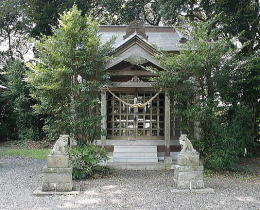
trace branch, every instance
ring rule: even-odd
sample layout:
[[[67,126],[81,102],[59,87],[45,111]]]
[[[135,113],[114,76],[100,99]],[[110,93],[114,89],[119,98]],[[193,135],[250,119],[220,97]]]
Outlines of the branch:
[[[189,14],[185,15],[179,14],[180,16],[187,17],[196,18],[201,21],[206,22],[206,20],[198,16],[193,14]]]

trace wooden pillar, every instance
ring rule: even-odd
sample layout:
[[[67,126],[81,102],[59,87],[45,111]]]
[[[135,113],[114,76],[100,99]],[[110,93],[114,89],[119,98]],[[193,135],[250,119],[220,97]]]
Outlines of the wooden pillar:
[[[105,90],[102,90],[101,93],[101,117],[102,115],[101,124],[101,128],[102,132],[101,139],[101,143],[102,147],[106,144],[107,128],[107,99],[106,95],[107,95]]]
[[[168,91],[165,91],[165,107],[164,120],[165,118],[164,125],[164,131],[165,145],[165,149],[164,162],[167,163],[171,163],[172,161],[172,159],[170,155],[170,126],[170,97]]]

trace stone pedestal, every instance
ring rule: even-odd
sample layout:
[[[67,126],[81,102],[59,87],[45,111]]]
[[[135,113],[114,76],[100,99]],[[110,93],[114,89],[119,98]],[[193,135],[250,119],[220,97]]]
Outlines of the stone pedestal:
[[[199,161],[199,153],[195,152],[188,152],[182,153],[182,152],[178,154],[177,161],[177,165],[184,166],[199,166],[200,162]]]
[[[203,166],[185,166],[175,165],[173,166],[174,172],[174,178],[175,184],[177,189],[197,189],[204,188],[203,173]]]
[[[54,191],[61,192],[72,191],[73,186],[72,179],[72,168],[44,168],[43,171],[44,174],[43,179],[42,191]]]
[[[60,137],[55,144],[52,151],[48,156],[47,161],[47,165],[48,166],[43,169],[43,180],[42,191],[47,192],[51,191],[56,192],[67,192],[72,191],[73,186],[72,179],[72,168],[71,168],[69,163],[68,146],[68,136],[66,135],[61,135]]]

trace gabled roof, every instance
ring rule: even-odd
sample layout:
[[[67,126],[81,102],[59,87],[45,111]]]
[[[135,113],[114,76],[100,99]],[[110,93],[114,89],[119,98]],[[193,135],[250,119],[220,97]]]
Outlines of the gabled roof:
[[[157,49],[152,46],[152,45],[139,35],[135,33],[134,33],[122,42],[119,46],[114,49],[114,57],[109,63],[106,68],[107,69],[108,69],[124,61],[126,61],[132,64],[139,65],[141,65],[149,62],[159,67],[160,68],[162,68],[159,63],[154,56],[158,53]]]
[[[146,36],[147,34],[147,38],[146,40],[150,45],[158,47],[160,50],[167,51],[179,51],[179,47],[178,46],[182,37],[181,36],[174,27],[164,26],[148,26],[144,25],[145,31]],[[126,25],[102,25],[99,29],[100,39],[101,37],[101,42],[104,43],[115,37],[115,42],[113,46],[115,48],[117,48],[123,44],[129,38],[128,36],[125,40],[124,38],[126,34],[126,31],[128,26]]]
[[[153,53],[159,53],[157,49],[153,46],[144,38],[135,32],[136,33],[134,33],[120,43],[119,42],[118,46],[115,46],[114,51],[115,54],[119,51],[124,48],[124,46],[130,45],[132,43],[137,44],[142,47],[147,49],[147,50],[152,52]]]

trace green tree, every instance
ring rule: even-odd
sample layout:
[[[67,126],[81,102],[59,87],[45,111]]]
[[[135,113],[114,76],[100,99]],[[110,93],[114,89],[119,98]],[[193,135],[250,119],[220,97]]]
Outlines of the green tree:
[[[52,29],[53,36],[43,36],[35,45],[38,57],[36,61],[27,65],[32,69],[27,79],[35,89],[33,95],[40,103],[34,107],[38,112],[46,114],[48,117],[46,123],[45,129],[51,138],[63,133],[69,133],[77,140],[84,143],[91,142],[100,135],[100,115],[97,111],[97,107],[99,102],[99,89],[106,80],[105,67],[110,51],[110,42],[102,45],[98,33],[98,28],[97,23],[93,21],[86,15],[82,16],[76,5],[60,17],[58,27]]]
[[[124,0],[99,0],[101,1],[91,0],[47,0],[44,1],[40,0],[26,0],[26,13],[27,15],[35,25],[31,33],[33,37],[37,37],[42,34],[47,35],[51,35],[52,31],[51,26],[56,26],[58,23],[59,14],[70,8],[75,4],[78,8],[78,9],[82,11],[82,15],[89,14],[90,17],[102,24],[127,24],[132,21],[136,20],[140,20],[148,23],[152,25],[158,25],[161,20],[161,16],[159,12],[160,8],[160,4],[161,0],[132,0],[128,1]]]
[[[221,14],[222,18],[218,20],[218,24],[220,24],[225,35],[231,38],[235,37],[239,37],[239,41],[243,44],[248,41],[252,42],[249,47],[253,49],[259,48],[259,27],[260,15],[259,11],[260,7],[258,0],[224,0],[220,1],[216,0],[204,0],[200,1],[196,0],[161,0],[161,14],[166,22],[173,23],[179,23],[182,25],[183,22],[192,21],[200,21],[205,22]],[[242,33],[243,31],[243,36],[238,36]]]
[[[129,24],[131,21],[138,20],[151,25],[159,25],[160,21],[161,21],[160,6],[160,0],[132,0],[126,1],[122,0],[121,3],[121,7],[117,12],[117,22],[120,24]],[[108,8],[109,10],[107,11],[113,11],[112,8]],[[114,1],[112,0],[108,0],[112,3],[114,3]]]
[[[24,9],[23,6],[26,0],[2,0],[0,3],[0,47],[1,45],[0,54],[0,67],[5,65],[11,58],[13,60],[17,58],[23,59],[29,48],[28,44],[28,33],[32,26],[30,22],[24,13]]]
[[[52,35],[52,26],[57,26],[59,17],[63,12],[71,8],[75,4],[78,8],[78,9],[82,11],[82,15],[89,14],[90,17],[100,21],[103,19],[102,17],[104,16],[104,19],[109,20],[115,15],[111,14],[117,10],[122,0],[113,1],[113,4],[111,5],[110,1],[106,0],[99,1],[93,0],[45,0],[46,1],[38,0],[26,0],[27,4],[26,13],[35,24],[35,26],[31,32],[32,37],[38,37],[42,34],[47,35]],[[108,12],[105,7],[106,3],[109,10],[112,10]]]
[[[24,9],[25,0],[4,0],[0,2],[0,82],[8,87],[8,90],[1,93],[0,104],[0,112],[1,117],[0,122],[1,126],[0,130],[1,136],[1,140],[20,139],[38,139],[40,134],[40,129],[38,126],[37,116],[34,115],[30,107],[33,103],[32,99],[29,95],[29,85],[23,81],[26,69],[23,63],[24,57],[30,48],[29,37],[29,33],[32,27],[31,23],[25,14]]]
[[[31,106],[35,104],[35,100],[29,95],[30,85],[24,81],[27,69],[23,63],[19,60],[15,60],[8,63],[5,69],[5,83],[8,88],[8,90],[2,93],[1,100],[1,114],[2,112],[1,121],[1,128],[3,135],[6,134],[3,139],[38,140],[41,136],[41,125],[40,116],[34,114]]]
[[[191,39],[184,44],[179,54],[171,55],[166,55],[161,58],[162,65],[166,66],[167,70],[163,72],[159,72],[159,77],[158,82],[160,86],[167,88],[170,92],[173,100],[177,102],[175,106],[176,114],[182,118],[183,128],[191,136],[193,135],[190,123],[195,121],[199,122],[199,126],[201,129],[201,137],[197,143],[200,151],[204,158],[207,167],[217,169],[230,168],[234,167],[246,147],[249,152],[252,152],[253,142],[253,116],[251,111],[242,99],[244,94],[243,84],[247,77],[248,72],[244,71],[253,61],[247,60],[243,62],[239,52],[231,41],[222,33],[217,29],[212,30],[213,21],[206,21],[208,22],[196,24],[190,28],[189,36]]]
[[[0,91],[0,141],[3,141],[12,139],[17,137],[16,129],[15,116],[12,109],[11,101],[8,100],[8,98],[3,96],[4,92],[2,91]],[[3,77],[2,80],[3,81],[4,81]],[[3,82],[0,83],[3,84]]]
[[[254,135],[258,135],[259,131],[257,120],[260,116],[259,101],[259,94],[256,87],[259,87],[259,64],[260,28],[260,5],[258,0],[224,0],[220,1],[204,0],[200,1],[186,0],[182,1],[178,0],[162,0],[161,5],[161,14],[166,22],[171,23],[178,23],[181,25],[190,21],[202,22],[206,22],[215,18],[218,17],[216,21],[207,30],[211,30],[217,27],[226,38],[234,41],[238,46],[239,54],[239,58],[236,58],[239,64],[242,60],[247,64],[243,65],[237,66],[238,69],[244,68],[245,72],[243,80],[239,85],[243,92],[241,100],[253,113],[254,117],[253,121],[255,122],[254,129]]]

